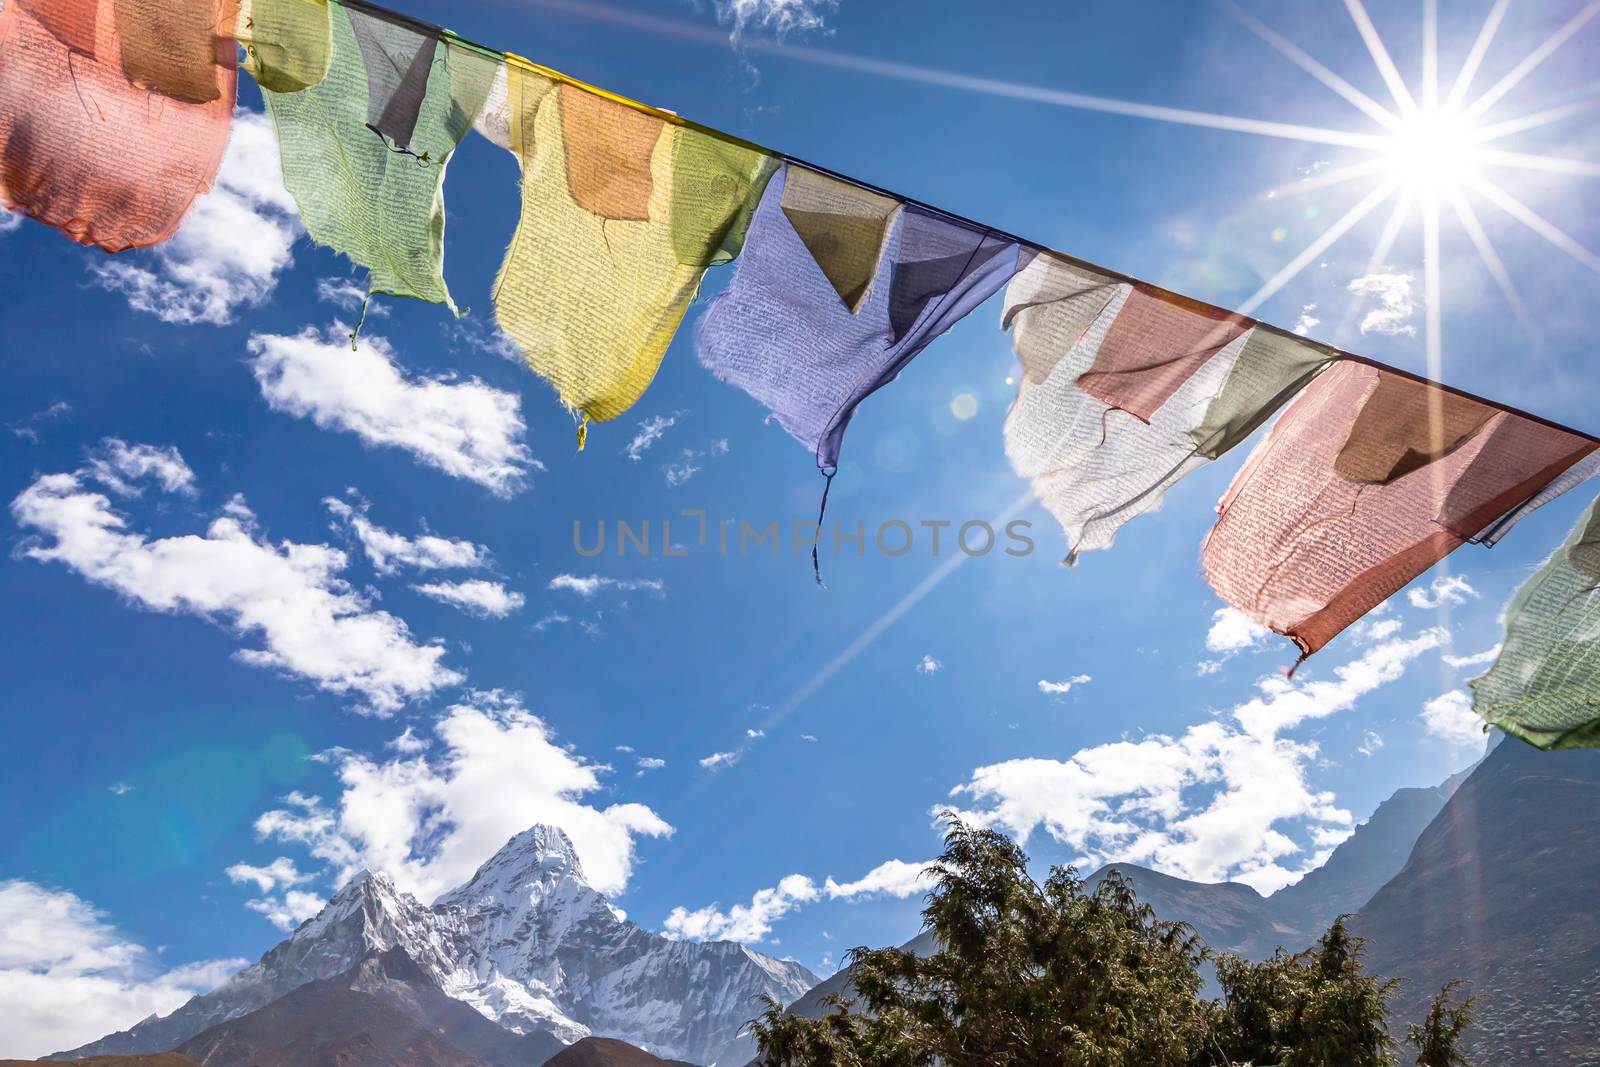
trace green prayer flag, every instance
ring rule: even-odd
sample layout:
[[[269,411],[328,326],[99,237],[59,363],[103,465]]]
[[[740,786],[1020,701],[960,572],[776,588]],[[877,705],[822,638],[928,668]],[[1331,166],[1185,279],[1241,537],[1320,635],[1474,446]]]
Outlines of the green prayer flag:
[[[1518,591],[1506,610],[1506,634],[1503,646],[1490,672],[1470,683],[1474,692],[1474,710],[1489,723],[1541,749],[1600,747],[1600,503],[1597,499],[1578,520],[1563,544]]]
[[[313,86],[284,94],[263,84],[263,96],[278,133],[285,184],[296,201],[310,236],[368,269],[370,292],[412,297],[455,307],[443,277],[443,181],[448,160],[483,104],[501,60],[448,42],[436,31],[388,18],[368,6],[330,3],[332,55],[326,76]]]

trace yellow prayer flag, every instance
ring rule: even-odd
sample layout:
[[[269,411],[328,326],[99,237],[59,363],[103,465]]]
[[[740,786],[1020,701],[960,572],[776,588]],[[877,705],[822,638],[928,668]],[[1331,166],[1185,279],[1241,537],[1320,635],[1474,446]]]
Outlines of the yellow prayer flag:
[[[553,384],[565,406],[592,421],[610,420],[627,410],[649,385],[708,265],[736,253],[747,205],[770,170],[769,157],[512,63],[506,66],[510,148],[523,168],[523,201],[520,221],[496,283],[494,298],[499,325],[523,350],[530,367]]]

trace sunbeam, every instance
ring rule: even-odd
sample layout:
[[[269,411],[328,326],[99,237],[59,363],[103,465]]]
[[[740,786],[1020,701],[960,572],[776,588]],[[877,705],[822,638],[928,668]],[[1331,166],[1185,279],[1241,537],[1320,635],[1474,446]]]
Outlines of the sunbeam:
[[[1460,70],[1444,103],[1445,111],[1455,111],[1464,99],[1509,6],[1511,0],[1496,0],[1477,36]]]
[[[1301,49],[1230,0],[1224,0],[1223,5],[1225,10],[1264,41],[1375,121],[1389,129],[1398,132],[1402,123],[1399,117],[1306,53]]]
[[[1377,272],[1385,265],[1405,222],[1409,219],[1416,195],[1416,189],[1408,186],[1402,189],[1361,276],[1369,276]],[[1343,336],[1348,333],[1366,298],[1363,292],[1357,291],[1352,294],[1336,336]]]
[[[1514,316],[1543,360],[1548,363],[1548,346],[1543,335],[1488,235],[1467,198],[1459,189],[1452,189],[1447,192],[1454,214],[1477,251],[1482,262],[1512,310]]]
[[[1419,110],[1411,93],[1370,18],[1361,0],[1345,0],[1345,4],[1371,56],[1402,114],[1406,116],[1414,115]]]
[[[1464,118],[1470,122],[1481,116],[1541,64],[1584,25],[1600,12],[1600,0],[1595,0],[1560,28],[1509,72],[1504,77],[1469,106],[1464,113]]]
[[[1496,150],[1483,150],[1475,153],[1480,162],[1502,166],[1543,171],[1549,173],[1594,177],[1600,175],[1600,164],[1558,157],[1534,155]]]
[[[1440,262],[1439,195],[1437,187],[1423,190],[1424,270],[1424,299],[1425,343],[1427,376],[1437,381],[1442,379],[1443,360],[1442,337],[1442,270]]]
[[[1481,143],[1491,142],[1501,138],[1561,121],[1575,115],[1590,111],[1600,106],[1600,98],[1592,98],[1557,106],[1507,121],[1477,128],[1472,131],[1472,138]]]
[[[1381,157],[1375,157],[1342,167],[1325,171],[1310,178],[1301,179],[1285,185],[1274,187],[1267,192],[1268,198],[1292,197],[1340,185],[1384,170],[1389,164]]]
[[[1480,175],[1469,174],[1464,177],[1474,189],[1508,214],[1553,245],[1600,274],[1600,258],[1580,244],[1555,225],[1536,213],[1496,184]]]
[[[1437,0],[1424,0],[1423,37],[1423,71],[1422,75],[1423,111],[1430,114],[1438,111],[1438,17]]]
[[[1248,316],[1263,304],[1393,193],[1399,184],[1399,179],[1391,178],[1372,191],[1354,207],[1326,230],[1237,309],[1239,315]]]

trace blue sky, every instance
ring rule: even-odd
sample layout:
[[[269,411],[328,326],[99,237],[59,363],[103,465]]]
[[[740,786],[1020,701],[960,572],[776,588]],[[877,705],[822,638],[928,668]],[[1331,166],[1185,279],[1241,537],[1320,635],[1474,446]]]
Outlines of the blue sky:
[[[1196,564],[1212,509],[1246,450],[1190,477],[1107,551],[1064,570],[1061,532],[1037,505],[1021,509],[1039,549],[1023,559],[994,554],[942,570],[923,537],[907,556],[824,556],[825,590],[801,556],[582,557],[571,525],[672,520],[674,542],[694,536],[682,508],[761,524],[811,518],[822,486],[807,452],[695,362],[693,310],[645,399],[574,454],[571,420],[493,331],[488,290],[517,214],[514,161],[483,138],[468,138],[449,169],[447,278],[469,317],[399,300],[377,305],[358,353],[345,344],[355,273],[300,233],[274,180],[272,139],[259,120],[242,119],[220,187],[172,249],[108,258],[31,223],[3,220],[0,295],[11,379],[0,400],[0,497],[10,503],[0,575],[8,739],[0,797],[0,904],[50,918],[75,949],[4,976],[17,1005],[95,1003],[52,1048],[128,1024],[261,952],[359,865],[386,865],[422,896],[450,887],[515,830],[542,818],[568,827],[593,877],[641,924],[685,936],[733,935],[826,972],[851,945],[904,941],[916,931],[919,901],[906,872],[938,851],[933,811],[951,804],[1023,838],[1039,864],[1129,856],[1192,877],[1282,885],[1399,786],[1435,783],[1480,753],[1456,694],[1497,638],[1499,608],[1591,498],[1583,489],[1528,519],[1494,551],[1467,548],[1283,681],[1293,648],[1223,617]],[[726,5],[616,0],[605,18],[523,0],[462,8],[414,0],[408,11],[569,73],[1192,295],[1237,307],[1366,193],[1371,182],[1296,191],[1295,184],[1364,157],[1355,150],[1021,100],[1022,86],[1364,132],[1372,123],[1217,6],[1175,3],[1068,18],[1057,3],[961,4],[758,2]],[[863,406],[849,432],[828,512],[846,525],[994,518],[1025,492],[1001,447],[1013,360],[995,300],[978,310]],[[1454,217],[1442,234],[1442,360],[1448,382],[1589,430],[1594,271],[1476,193],[1473,202],[1537,329],[1525,330]],[[1376,211],[1261,306],[1260,316],[1416,371],[1426,369],[1421,226],[1410,213],[1387,257],[1369,264],[1389,211]],[[1276,28],[1370,97],[1389,92],[1341,3],[1252,5]],[[1585,24],[1486,113],[1491,122],[1587,99],[1600,27]],[[1597,245],[1593,179],[1520,168],[1494,172],[1500,185],[1579,244]],[[1511,7],[1473,85],[1489,88],[1582,7],[1568,2]],[[1420,76],[1421,5],[1383,5],[1377,26],[1408,81]],[[1580,113],[1506,142],[1519,151],[1583,159],[1594,120]],[[1452,3],[1438,30],[1447,85],[1492,5]],[[996,92],[950,86],[948,74],[1015,83]],[[915,78],[885,76],[883,61],[921,67]]]

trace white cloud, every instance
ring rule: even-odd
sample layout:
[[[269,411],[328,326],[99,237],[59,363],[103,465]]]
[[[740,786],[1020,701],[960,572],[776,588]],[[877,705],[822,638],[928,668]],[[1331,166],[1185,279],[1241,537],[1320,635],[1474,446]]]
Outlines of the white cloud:
[[[1321,320],[1313,314],[1319,306],[1315,303],[1309,303],[1304,305],[1292,329],[1295,334],[1303,336],[1308,335],[1310,331],[1320,324]]]
[[[821,894],[812,880],[798,874],[791,874],[780,881],[777,886],[756,891],[748,905],[735,905],[724,913],[714,904],[690,912],[682,906],[674,908],[663,923],[664,934],[674,940],[729,940],[744,943],[760,943],[771,931],[772,923],[799,905],[817,900]]]
[[[815,735],[807,734],[801,734],[800,739],[805,742],[811,743],[815,743],[819,740]]]
[[[365,303],[368,318],[388,316],[389,310],[387,305],[369,301],[369,292],[353,280],[346,278],[320,278],[315,286],[319,301],[332,304],[352,314],[359,314]]]
[[[1398,618],[1375,618],[1370,614],[1351,625],[1349,629],[1352,639],[1359,644],[1372,644],[1387,640],[1393,637],[1403,629],[1403,623]]]
[[[56,400],[43,409],[21,420],[5,423],[6,427],[18,438],[37,444],[40,438],[39,427],[43,424],[53,422],[63,418],[71,412],[71,405],[64,401]]]
[[[886,895],[901,899],[926,893],[934,886],[934,879],[928,871],[931,862],[912,863],[892,858],[874,868],[861,878],[852,882],[840,883],[830,876],[824,882],[824,891],[830,899],[851,899],[863,896]]]
[[[736,45],[747,30],[766,30],[780,37],[792,32],[820,31],[826,28],[826,16],[837,8],[839,0],[715,0],[717,16],[722,24],[730,27],[730,37]]]
[[[693,449],[684,448],[677,459],[662,465],[664,478],[668,487],[677,487],[683,485],[703,469],[697,463],[703,454]]]
[[[764,731],[756,728],[747,728],[746,733],[746,737],[749,739],[759,739],[764,737],[765,735]]]
[[[664,596],[666,589],[664,582],[658,579],[616,579],[597,575],[581,576],[570,574],[561,574],[551,579],[545,587],[550,590],[572,592],[584,599],[592,599],[601,591],[614,592],[645,591]]]
[[[943,663],[929,654],[925,654],[919,662],[915,665],[915,669],[918,674],[925,675],[930,675],[942,669]]]
[[[640,461],[644,453],[660,440],[685,412],[678,411],[668,415],[657,415],[641,421],[638,425],[638,431],[622,452],[631,460]]]
[[[407,726],[403,732],[385,744],[386,748],[392,749],[405,755],[413,755],[423,751],[431,746],[431,740],[416,736],[413,726]]]
[[[1237,609],[1230,606],[1214,611],[1212,624],[1206,636],[1206,648],[1213,652],[1236,653],[1258,646],[1271,637],[1271,630],[1257,623]]]
[[[1411,606],[1418,609],[1431,610],[1446,606],[1460,605],[1471,599],[1477,599],[1480,595],[1464,577],[1455,575],[1439,575],[1434,578],[1427,589],[1411,589],[1406,593]]]
[[[274,290],[279,272],[290,263],[292,246],[301,228],[295,203],[282,184],[275,131],[265,114],[241,110],[236,112],[229,142],[213,189],[197,199],[172,240],[133,257],[97,258],[91,268],[100,284],[125,296],[132,307],[174,324],[229,324],[239,310],[261,304]]]
[[[13,212],[0,205],[0,234],[14,230],[20,226],[25,216]]]
[[[279,887],[287,888],[309,880],[311,876],[300,872],[290,858],[280,856],[267,865],[259,867],[240,862],[225,869],[225,874],[233,884],[249,883],[256,886],[259,892],[267,893]]]
[[[1282,736],[1302,724],[1348,710],[1363,696],[1399,678],[1413,660],[1444,643],[1444,632],[1432,628],[1412,638],[1399,638],[1370,647],[1359,658],[1336,668],[1332,680],[1296,680],[1271,675],[1257,681],[1257,694],[1222,717],[1191,726],[1180,736],[1157,735],[1085,748],[1067,760],[1024,758],[977,768],[951,795],[971,798],[976,807],[961,816],[974,824],[1007,830],[1023,844],[1036,829],[1079,851],[1085,864],[1124,861],[1150,864],[1170,873],[1201,881],[1238,880],[1270,892],[1296,879],[1306,865],[1285,865],[1306,850],[1289,832],[1347,828],[1353,821],[1331,793],[1313,788],[1306,776],[1319,751],[1315,742]]]
[[[1472,698],[1467,692],[1458,689],[1449,691],[1427,701],[1424,705],[1420,718],[1427,732],[1474,759],[1482,755],[1488,745],[1483,721],[1472,709]]]
[[[261,914],[280,930],[290,931],[322,910],[327,901],[317,894],[300,890],[289,890],[280,897],[265,897],[248,900],[244,906]]]
[[[640,757],[637,762],[638,767],[642,770],[646,770],[659,769],[667,765],[664,759],[649,757]]]
[[[18,525],[37,534],[19,549],[22,556],[44,562],[59,562],[94,583],[112,589],[147,610],[199,616],[261,642],[260,648],[241,649],[236,656],[249,665],[278,669],[332,693],[358,696],[367,711],[386,715],[412,699],[460,682],[461,676],[442,664],[443,646],[416,643],[402,619],[372,607],[339,576],[348,563],[344,553],[327,545],[264,541],[244,501],[235,497],[202,533],[153,538],[129,530],[129,523],[105,495],[83,485],[89,471],[41,476],[12,502],[11,512]]]
[[[1365,732],[1362,744],[1358,747],[1358,751],[1364,756],[1370,757],[1384,747],[1385,742],[1383,737],[1377,732],[1369,730]]]
[[[415,538],[408,538],[379,526],[369,520],[364,512],[337,498],[329,497],[322,501],[329,512],[354,532],[364,552],[379,574],[394,575],[404,566],[423,571],[446,569],[477,569],[488,565],[492,557],[486,547],[463,539],[449,539],[425,533]]]
[[[465,315],[459,318],[448,316],[444,317],[443,330],[450,341],[460,344],[471,350],[522,365],[525,361],[522,352],[515,342],[498,327],[492,316]]]
[[[120,797],[132,792],[136,788],[123,781],[117,781],[107,788],[112,794]]]
[[[572,622],[572,617],[559,612],[549,612],[534,623],[531,627],[533,631],[540,632],[553,626],[562,625]]]
[[[1379,305],[1369,310],[1359,326],[1362,334],[1375,333],[1386,335],[1415,335],[1415,326],[1407,322],[1417,309],[1413,289],[1414,278],[1409,274],[1396,273],[1376,273],[1352,279],[1346,289],[1352,294],[1375,297]]]
[[[1087,684],[1092,681],[1091,675],[1079,674],[1065,680],[1053,682],[1043,679],[1038,681],[1037,686],[1040,693],[1054,696],[1067,694],[1076,686]]]
[[[1272,638],[1272,630],[1255,622],[1242,612],[1231,606],[1215,610],[1206,638],[1207,651],[1219,654],[1214,658],[1202,661],[1197,665],[1197,672],[1202,675],[1214,674],[1230,659],[1242,652],[1263,647]]]
[[[232,883],[254,885],[262,896],[246,901],[246,907],[263,915],[275,926],[282,930],[290,930],[322,909],[326,901],[316,893],[292,888],[310,880],[313,876],[300,872],[291,858],[279,856],[263,868],[240,862],[225,869],[225,873]]]
[[[4,1005],[5,1025],[0,1028],[0,1057],[31,1058],[84,1043],[128,1026],[153,1013],[168,1013],[194,995],[208,991],[248,961],[241,959],[204,961],[169,969],[160,967],[145,948],[122,935],[97,908],[72,893],[20,880],[0,881],[0,1005]]]
[[[333,805],[295,792],[285,798],[285,807],[265,812],[254,824],[261,837],[302,844],[330,866],[339,885],[364,867],[385,872],[401,887],[426,901],[461,883],[512,836],[538,822],[558,826],[570,837],[591,883],[604,894],[624,891],[633,870],[637,837],[671,835],[672,827],[646,806],[634,802],[597,807],[584,800],[601,790],[605,765],[591,763],[556,743],[549,726],[507,694],[487,691],[444,711],[432,727],[440,749],[435,756],[416,754],[381,761],[356,753],[342,758],[337,771],[342,790]]]
[[[825,898],[850,900],[875,896],[890,896],[900,899],[929,892],[935,882],[927,872],[928,863],[913,863],[892,859],[878,865],[858,880],[842,883],[829,876],[820,888],[810,877],[792,873],[773,887],[756,891],[748,905],[736,905],[724,912],[715,903],[692,911],[680,906],[674,908],[663,923],[664,933],[672,939],[695,940],[723,939],[755,944],[766,938],[775,922],[801,905]]]
[[[730,438],[719,438],[712,441],[708,447],[708,452],[712,457],[717,458],[727,456],[731,450]]]
[[[140,444],[131,446],[116,438],[107,438],[89,460],[88,471],[95,479],[122,496],[139,496],[143,488],[137,483],[147,479],[156,480],[165,492],[196,496],[195,476],[176,448],[170,447],[163,448]]]
[[[706,769],[716,770],[733,765],[743,756],[741,751],[724,751],[714,753],[698,760],[699,766]]]
[[[472,481],[504,498],[522,489],[529,469],[541,469],[521,439],[525,429],[518,396],[492,387],[479,380],[409,374],[397,364],[393,347],[381,337],[364,332],[353,350],[341,323],[324,330],[308,327],[296,336],[258,334],[251,337],[252,368],[265,400],[276,411],[313,420],[320,428],[354,433],[368,446],[398,448],[450,476]]]
[[[1441,657],[1445,664],[1453,669],[1463,669],[1490,665],[1497,659],[1502,649],[1502,644],[1497,644],[1486,650],[1465,656],[1458,656],[1446,653]]]
[[[414,585],[413,589],[423,595],[454,607],[470,615],[482,618],[503,618],[525,606],[524,594],[508,590],[502,583],[478,579],[464,581],[431,583]]]

